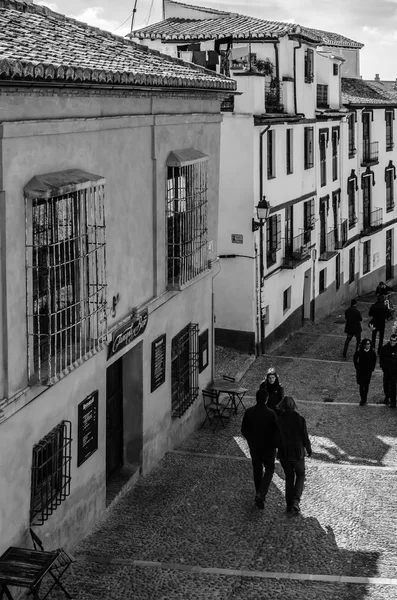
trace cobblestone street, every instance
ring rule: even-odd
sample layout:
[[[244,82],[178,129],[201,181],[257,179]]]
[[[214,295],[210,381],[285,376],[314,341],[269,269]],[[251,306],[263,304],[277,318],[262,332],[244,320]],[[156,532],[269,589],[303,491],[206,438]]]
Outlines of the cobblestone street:
[[[313,447],[313,456],[307,460],[307,479],[299,516],[285,513],[283,473],[278,463],[263,512],[256,508],[249,455],[240,431],[242,412],[232,418],[226,428],[198,430],[177,449],[167,454],[157,468],[114,502],[93,532],[74,549],[76,560],[64,582],[75,599],[196,600],[200,599],[233,600],[389,600],[397,598],[397,413],[383,405],[382,375],[378,365],[372,379],[367,406],[361,407],[352,359],[355,340],[350,345],[347,360],[342,357],[345,305],[317,324],[310,324],[254,362],[240,381],[249,390],[246,405],[252,405],[258,385],[271,365],[277,368],[284,389],[297,400],[299,412],[305,416]],[[369,336],[368,311],[374,297],[368,296],[359,300],[358,307],[363,316],[363,336]],[[248,359],[242,354],[239,367]],[[388,323],[385,342],[392,326]]]

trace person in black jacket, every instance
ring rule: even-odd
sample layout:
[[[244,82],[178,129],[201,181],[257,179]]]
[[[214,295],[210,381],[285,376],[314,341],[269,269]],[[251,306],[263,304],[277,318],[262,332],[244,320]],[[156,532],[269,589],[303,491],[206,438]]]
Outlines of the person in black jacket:
[[[360,397],[360,407],[366,404],[372,374],[375,368],[377,358],[376,353],[372,347],[371,339],[364,338],[361,343],[359,350],[356,351],[353,358],[354,364],[356,371],[356,380],[359,385]]]
[[[270,409],[274,410],[275,413],[278,414],[277,406],[284,396],[284,388],[280,384],[279,377],[274,367],[270,367],[267,372],[265,380],[262,381],[259,389],[263,389],[268,393],[267,405]]]
[[[282,414],[278,417],[278,422],[280,433],[280,441],[278,451],[278,456],[285,474],[285,496],[287,507],[287,512],[300,512],[300,500],[304,488],[305,474],[305,450],[310,457],[312,450],[305,419],[296,410],[296,404],[294,399],[290,396],[286,396],[281,402],[278,407]]]
[[[390,337],[390,341],[382,347],[380,354],[380,366],[383,372],[383,387],[385,396],[384,401],[386,405],[390,403],[390,408],[396,408],[396,394],[397,372],[397,335],[393,333]]]
[[[249,446],[252,462],[254,483],[256,492],[255,501],[258,508],[263,509],[266,496],[274,473],[275,465],[276,448],[278,440],[278,428],[276,414],[265,404],[268,398],[266,390],[259,389],[256,394],[256,405],[247,409],[244,415],[241,428],[242,435],[246,438]]]
[[[378,296],[385,296],[394,291],[392,287],[388,286],[387,284],[382,281],[378,284],[375,293]]]
[[[386,320],[389,320],[392,316],[390,311],[384,303],[384,296],[379,296],[377,301],[371,305],[369,312],[369,316],[372,317],[372,323],[373,327],[372,334],[372,345],[375,350],[376,344],[376,340],[377,332],[379,332],[379,336],[378,353],[379,355],[383,344],[385,325]]]
[[[357,301],[354,297],[351,301],[350,307],[345,311],[345,317],[346,321],[345,330],[344,330],[347,335],[346,338],[343,351],[343,357],[346,357],[349,344],[353,337],[357,338],[356,339],[356,353],[359,347],[361,339],[361,333],[362,329],[361,325],[362,317],[360,312],[357,308]]]

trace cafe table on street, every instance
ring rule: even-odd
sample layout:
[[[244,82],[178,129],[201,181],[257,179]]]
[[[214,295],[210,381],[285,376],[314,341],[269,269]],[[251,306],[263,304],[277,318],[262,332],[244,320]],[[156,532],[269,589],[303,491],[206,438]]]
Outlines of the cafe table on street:
[[[226,406],[230,405],[233,410],[234,414],[237,414],[238,408],[240,404],[245,411],[245,407],[246,408],[243,402],[243,399],[248,390],[248,389],[240,386],[238,382],[232,381],[225,379],[214,379],[207,387],[207,389],[217,391],[218,395],[218,399],[221,393],[224,393],[228,395],[228,402]]]

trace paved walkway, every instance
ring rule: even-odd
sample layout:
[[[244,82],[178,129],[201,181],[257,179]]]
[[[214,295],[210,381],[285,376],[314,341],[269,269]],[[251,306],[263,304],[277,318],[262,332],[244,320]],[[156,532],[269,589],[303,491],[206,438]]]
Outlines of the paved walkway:
[[[278,463],[264,511],[257,510],[253,502],[254,492],[247,446],[240,433],[241,414],[233,418],[224,430],[198,430],[176,450],[167,454],[158,467],[112,505],[94,531],[75,548],[76,562],[65,582],[76,599],[196,600],[388,600],[397,599],[397,413],[379,403],[383,398],[380,370],[373,377],[367,406],[359,407],[358,388],[352,363],[353,341],[346,360],[342,358],[344,335],[343,307],[319,323],[308,325],[281,345],[255,361],[241,381],[249,390],[248,405],[254,402],[253,395],[269,366],[276,366],[287,393],[293,395],[306,419],[313,446],[313,457],[307,460],[307,481],[301,505],[302,515],[285,514],[283,473]],[[372,298],[367,297],[359,302],[358,306],[366,320]]]

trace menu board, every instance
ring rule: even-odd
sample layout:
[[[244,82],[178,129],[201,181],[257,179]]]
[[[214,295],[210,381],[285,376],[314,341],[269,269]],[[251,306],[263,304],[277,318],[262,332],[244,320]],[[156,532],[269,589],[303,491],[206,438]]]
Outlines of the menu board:
[[[98,448],[98,389],[84,399],[78,406],[78,441],[77,464],[78,467],[86,461]]]
[[[152,342],[151,363],[151,392],[155,391],[159,387],[164,383],[165,379],[166,353],[166,335],[164,334]]]

